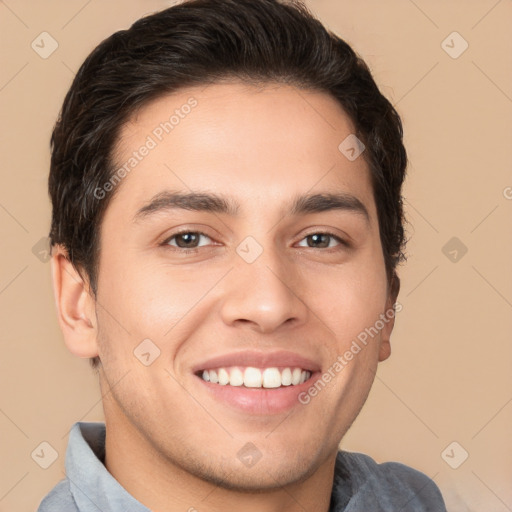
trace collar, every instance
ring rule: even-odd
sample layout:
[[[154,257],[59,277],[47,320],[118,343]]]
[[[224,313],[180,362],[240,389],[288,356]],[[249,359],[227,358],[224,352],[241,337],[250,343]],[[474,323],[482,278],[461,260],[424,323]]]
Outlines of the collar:
[[[135,499],[108,471],[104,465],[105,451],[105,440],[106,428],[104,423],[96,422],[76,422],[70,432],[66,457],[66,472],[71,493],[78,507],[81,512],[96,512],[100,510],[104,512],[150,512],[150,510]]]

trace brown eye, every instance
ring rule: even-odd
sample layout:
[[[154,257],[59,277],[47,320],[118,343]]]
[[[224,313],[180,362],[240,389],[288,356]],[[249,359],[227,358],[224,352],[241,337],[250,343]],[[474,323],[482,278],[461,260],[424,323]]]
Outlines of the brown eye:
[[[311,244],[307,243],[311,247],[320,247],[324,248],[329,246],[329,243],[331,236],[323,233],[319,233],[319,234],[308,235],[308,237],[306,237]]]
[[[211,238],[203,233],[199,232],[189,231],[183,231],[185,232],[176,233],[167,239],[164,243],[168,245],[182,249],[194,249],[202,246],[198,245],[202,237],[209,239]]]
[[[348,244],[337,236],[329,233],[318,232],[320,233],[313,233],[306,236],[303,240],[307,240],[307,246],[302,245],[302,247],[317,248],[325,248],[334,247],[331,243],[332,239],[336,241],[335,247],[337,245],[342,245],[346,246]]]

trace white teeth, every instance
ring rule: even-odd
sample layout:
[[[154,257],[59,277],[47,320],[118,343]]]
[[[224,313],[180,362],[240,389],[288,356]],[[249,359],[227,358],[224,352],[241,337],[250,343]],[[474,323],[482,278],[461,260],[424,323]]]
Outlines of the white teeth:
[[[280,371],[277,367],[266,368],[263,370],[253,367],[246,367],[245,369],[237,367],[232,367],[228,368],[219,368],[216,370],[203,370],[202,377],[204,381],[225,386],[225,385],[236,386],[244,386],[248,388],[264,388],[271,389],[286,386],[302,384],[311,377],[311,372],[297,368],[285,368]]]
[[[262,375],[260,370],[256,368],[250,367],[246,367],[244,374],[244,383],[245,387],[257,388],[262,387]]]
[[[283,386],[288,386],[292,384],[292,373],[290,369],[291,368],[286,368],[282,371],[281,376],[281,382]]]
[[[239,368],[233,368],[231,371],[230,376],[230,380],[229,384],[232,386],[242,386],[244,383],[244,376],[242,372]]]
[[[230,382],[230,378],[228,373],[224,368],[220,368],[218,373],[219,383],[221,385],[226,385]]]
[[[281,374],[277,368],[268,368],[264,370],[262,377],[263,377],[263,388],[276,388],[281,386]]]

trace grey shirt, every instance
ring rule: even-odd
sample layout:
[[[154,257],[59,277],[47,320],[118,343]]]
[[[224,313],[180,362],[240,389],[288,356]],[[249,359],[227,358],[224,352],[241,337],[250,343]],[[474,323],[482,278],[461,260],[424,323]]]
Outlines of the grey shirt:
[[[331,499],[330,512],[447,512],[443,500],[435,483],[424,474],[402,464],[394,462],[379,464],[369,457],[362,454],[341,451],[337,454]],[[126,491],[114,478],[104,466],[105,447],[105,423],[76,422],[70,432],[66,456],[66,478],[60,481],[41,502],[37,512],[148,512],[149,510]]]

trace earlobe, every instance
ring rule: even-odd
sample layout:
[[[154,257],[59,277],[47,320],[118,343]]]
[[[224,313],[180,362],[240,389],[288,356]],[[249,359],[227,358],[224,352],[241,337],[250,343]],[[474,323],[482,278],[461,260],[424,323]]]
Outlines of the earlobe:
[[[390,340],[392,331],[394,327],[395,317],[396,312],[394,307],[400,288],[400,280],[396,273],[394,273],[390,285],[388,299],[386,303],[386,307],[385,314],[386,322],[381,332],[381,342],[379,352],[379,363],[389,358],[391,354],[391,347]]]
[[[386,340],[382,339],[381,342],[378,361],[380,362],[384,361],[390,357],[391,353],[391,347],[389,339]]]
[[[53,288],[59,324],[63,334],[65,343],[69,350],[76,356],[86,358],[98,356],[97,343],[97,329],[95,311],[95,301],[88,283],[82,277],[78,271],[68,259],[66,250],[60,246],[52,247],[51,267]]]

